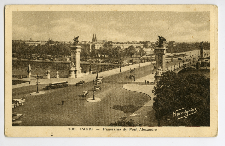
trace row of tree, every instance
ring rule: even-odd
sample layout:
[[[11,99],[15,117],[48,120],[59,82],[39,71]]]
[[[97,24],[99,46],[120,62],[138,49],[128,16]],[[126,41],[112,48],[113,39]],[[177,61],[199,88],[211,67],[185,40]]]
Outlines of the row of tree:
[[[202,44],[200,42],[190,43],[184,43],[186,42],[180,43],[176,43],[173,41],[169,42],[168,43],[168,47],[167,52],[170,53],[177,53],[189,51],[195,50],[199,50],[201,46],[202,45],[203,49],[206,50],[210,50],[210,43],[208,42],[202,42]]]
[[[16,53],[18,57],[23,58],[24,55],[29,56],[33,54],[37,54],[39,56],[44,56],[49,55],[57,57],[62,56],[70,56],[70,44],[61,43],[52,41],[53,40],[49,40],[45,45],[41,45],[39,44],[36,46],[30,46],[23,41],[13,41],[12,44],[12,53]],[[132,45],[127,48],[123,49],[119,46],[115,47],[113,47],[112,42],[106,42],[103,46],[98,49],[95,49],[94,43],[90,48],[90,44],[79,44],[82,48],[81,54],[81,58],[98,57],[106,58],[107,57],[112,58],[131,57],[134,55],[142,56],[146,54],[146,53],[142,47],[136,47],[132,46]],[[169,42],[167,52],[169,53],[173,53],[189,51],[199,49],[200,45],[200,43],[177,43],[174,46],[174,42]],[[210,47],[210,43],[206,42],[203,43],[203,48],[205,49],[209,49]],[[144,44],[144,47],[149,47],[147,44]],[[149,45],[153,48],[155,48],[155,46],[153,45]]]
[[[91,53],[92,51],[91,55],[92,57],[97,56],[103,57],[103,58],[107,57],[112,58],[131,57],[135,54],[141,56],[145,55],[145,50],[144,52],[143,48],[139,47],[136,48],[132,45],[127,48],[123,49],[119,46],[113,47],[113,46],[110,42],[106,42],[103,46],[104,47],[101,47],[97,50],[94,49],[94,45],[93,47]]]
[[[35,45],[29,45],[24,42],[13,42],[12,45],[12,53],[16,53],[18,58],[24,58],[26,56],[30,57],[33,55],[31,54],[36,54],[38,56],[43,57],[47,55],[56,56],[54,57],[65,56],[69,56],[70,54],[70,49],[69,45],[61,43],[51,44],[47,42],[45,45],[39,45],[41,44]]]
[[[29,45],[22,41],[18,42],[13,41],[12,44],[12,53],[16,53],[18,58],[29,58],[33,55],[31,54],[36,54],[37,56],[44,57],[48,55],[50,55],[56,57],[56,58],[60,56],[70,56],[71,49],[70,48],[70,44],[59,43],[55,43],[49,42],[53,40],[49,40],[45,45],[41,45],[39,44],[35,46],[36,45]],[[133,46],[129,46],[128,48],[124,49],[118,46],[117,47],[113,47],[113,46],[110,42],[106,42],[103,46],[96,50],[94,44],[90,49],[90,44],[79,44],[82,48],[81,54],[81,58],[99,58],[97,57],[106,58],[112,58],[131,57],[135,54],[140,54],[144,55],[145,53],[142,47],[137,49]]]

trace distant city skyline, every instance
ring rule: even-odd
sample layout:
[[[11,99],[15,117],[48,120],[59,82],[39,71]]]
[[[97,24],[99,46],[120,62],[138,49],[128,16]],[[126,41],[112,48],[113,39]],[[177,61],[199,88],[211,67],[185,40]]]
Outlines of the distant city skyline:
[[[109,11],[99,12],[75,12],[46,12],[48,11],[19,12],[13,11],[12,28],[12,40],[28,40],[31,38],[34,40],[46,41],[50,38],[55,41],[73,41],[73,36],[80,36],[78,41],[92,41],[93,34],[96,34],[98,40],[103,40],[119,42],[136,41],[156,41],[159,35],[165,37],[167,41],[186,42],[191,42],[210,41],[210,12],[159,12],[133,11],[127,12],[121,11],[113,12]]]

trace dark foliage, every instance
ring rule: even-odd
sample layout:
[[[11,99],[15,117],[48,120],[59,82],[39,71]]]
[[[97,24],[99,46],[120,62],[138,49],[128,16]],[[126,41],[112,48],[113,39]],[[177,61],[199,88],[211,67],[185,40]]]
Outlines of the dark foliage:
[[[196,74],[192,74],[185,76],[181,74],[178,75],[173,72],[169,71],[165,73],[164,72],[160,81],[159,81],[154,89],[154,92],[155,96],[154,101],[153,108],[156,112],[155,116],[158,121],[160,126],[160,120],[165,116],[172,115],[172,113],[176,110],[183,108],[185,109],[196,108],[198,112],[191,117],[186,120],[191,123],[187,124],[184,124],[188,122],[183,121],[184,126],[203,126],[208,125],[209,127],[209,119],[210,113],[209,115],[210,103],[210,80],[204,76],[202,75]],[[179,123],[178,125],[179,120],[173,119],[175,120],[170,121],[171,125],[177,124],[177,126],[181,124]]]

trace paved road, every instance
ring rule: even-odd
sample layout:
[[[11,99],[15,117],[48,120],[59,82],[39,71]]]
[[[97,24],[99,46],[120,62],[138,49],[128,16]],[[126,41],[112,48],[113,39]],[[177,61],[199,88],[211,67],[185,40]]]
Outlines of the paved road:
[[[100,73],[99,76],[104,76],[103,84],[100,84],[103,90],[94,92],[95,97],[101,98],[101,102],[94,103],[90,103],[86,101],[86,99],[94,96],[92,91],[93,85],[92,78],[87,78],[87,83],[81,86],[75,86],[71,84],[69,87],[57,89],[47,90],[46,89],[45,94],[36,96],[31,96],[30,93],[36,91],[36,85],[31,86],[18,88],[13,90],[13,98],[25,98],[26,102],[24,106],[17,107],[12,111],[25,115],[20,119],[23,121],[22,125],[31,126],[64,126],[68,125],[81,126],[107,126],[111,123],[118,121],[122,117],[128,117],[137,111],[147,112],[150,110],[143,111],[143,107],[150,99],[148,95],[143,94],[135,92],[131,92],[126,90],[122,88],[123,84],[120,82],[129,83],[134,83],[133,79],[126,78],[130,75],[130,67],[123,68],[123,73],[119,73],[119,68],[112,71]],[[140,67],[136,64],[134,72],[136,79],[141,78],[150,74],[155,71],[152,64]],[[152,118],[155,114],[152,114],[151,120],[147,117],[143,117],[147,120],[144,120],[146,125],[154,125]],[[89,95],[85,98],[80,96],[84,90],[89,90]],[[180,61],[175,61],[167,64],[169,66]],[[39,88],[42,88],[46,85],[41,84]],[[62,101],[65,103],[62,106]],[[139,120],[140,123],[143,122]],[[95,75],[92,77],[95,78]]]

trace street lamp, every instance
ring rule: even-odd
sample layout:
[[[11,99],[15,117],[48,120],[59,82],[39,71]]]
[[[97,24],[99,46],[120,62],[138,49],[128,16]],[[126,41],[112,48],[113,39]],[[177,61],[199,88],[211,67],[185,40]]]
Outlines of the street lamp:
[[[95,100],[95,94],[94,96],[95,89],[93,87],[93,100]]]
[[[121,71],[121,57],[120,59],[120,73]]]
[[[98,64],[97,67],[97,71],[96,80],[98,77]]]
[[[36,93],[39,93],[38,88],[38,82],[39,84],[38,80],[39,78],[38,73],[36,78],[37,78],[36,86],[37,84],[37,89]]]

